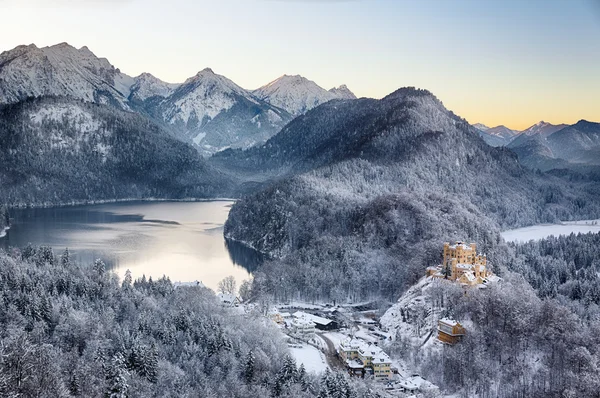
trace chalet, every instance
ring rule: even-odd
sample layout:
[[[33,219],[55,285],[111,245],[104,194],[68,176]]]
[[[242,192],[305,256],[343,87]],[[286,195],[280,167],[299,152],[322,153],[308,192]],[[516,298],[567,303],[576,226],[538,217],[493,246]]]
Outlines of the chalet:
[[[450,344],[454,344],[458,343],[465,334],[465,329],[456,321],[452,319],[445,318],[438,320],[438,340],[444,343]]]
[[[458,240],[455,244],[451,245],[448,242],[444,243],[442,264],[435,266],[431,266],[427,268],[427,276],[442,278],[449,280],[454,281],[466,286],[472,286],[484,284],[488,281],[493,274],[487,270],[487,259],[485,254],[478,254],[476,243],[467,244]]]
[[[314,322],[316,328],[320,330],[333,330],[338,328],[337,322],[331,319],[326,318],[314,315],[300,311],[295,312],[291,315],[295,318],[304,317]]]
[[[232,307],[238,307],[242,302],[241,298],[240,298],[235,295],[227,293],[219,293],[217,296],[221,302],[223,306]]]

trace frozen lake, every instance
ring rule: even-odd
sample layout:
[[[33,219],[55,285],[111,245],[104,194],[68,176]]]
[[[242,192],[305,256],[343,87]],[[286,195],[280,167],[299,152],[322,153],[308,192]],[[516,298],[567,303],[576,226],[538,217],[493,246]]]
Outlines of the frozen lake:
[[[568,235],[572,233],[587,233],[589,232],[600,233],[600,220],[582,220],[584,221],[565,222],[558,224],[543,224],[527,227],[510,230],[505,231],[501,233],[502,237],[508,242],[527,242],[530,240],[539,240],[551,236]]]
[[[11,227],[0,241],[0,248],[6,249],[10,247],[23,248],[29,243],[35,246],[49,245],[58,256],[67,248],[77,260],[85,264],[91,264],[96,258],[100,258],[121,276],[129,269],[134,279],[144,274],[156,278],[166,275],[174,282],[202,281],[206,286],[215,289],[219,281],[230,275],[235,277],[239,285],[242,280],[250,277],[249,270],[256,266],[256,255],[252,250],[231,242],[225,242],[223,235],[223,226],[233,202],[225,201],[210,201],[206,202],[129,202],[83,206],[37,209],[16,209],[11,211]]]

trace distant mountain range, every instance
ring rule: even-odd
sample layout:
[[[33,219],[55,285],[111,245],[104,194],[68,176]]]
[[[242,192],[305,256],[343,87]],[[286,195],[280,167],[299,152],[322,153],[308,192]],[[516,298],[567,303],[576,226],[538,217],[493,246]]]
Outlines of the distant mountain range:
[[[505,146],[516,152],[521,162],[528,167],[544,171],[555,169],[575,168],[579,169],[583,166],[593,166],[600,165],[600,141],[598,137],[600,133],[599,124],[582,120],[573,125],[561,124],[555,125],[542,121],[522,131],[511,130],[504,126],[499,126],[491,128],[479,123],[473,125],[487,144],[497,147]]]
[[[226,148],[246,148],[263,142],[275,134],[294,117],[322,103],[335,98],[356,98],[345,85],[328,91],[302,76],[283,76],[270,84],[254,91],[244,89],[225,77],[214,73],[209,67],[180,84],[166,83],[148,73],[133,77],[126,75],[104,58],[98,58],[86,47],[77,49],[66,43],[62,43],[49,47],[39,48],[34,45],[20,46],[0,54],[0,104],[12,104],[31,97],[50,96],[63,96],[111,106],[121,110],[137,112],[151,118],[180,140],[194,144],[205,156]]]

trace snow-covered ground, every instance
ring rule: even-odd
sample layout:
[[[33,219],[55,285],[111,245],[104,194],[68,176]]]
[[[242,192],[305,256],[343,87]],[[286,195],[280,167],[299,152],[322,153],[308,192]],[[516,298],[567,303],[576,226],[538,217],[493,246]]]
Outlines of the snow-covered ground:
[[[308,372],[321,373],[325,371],[328,367],[324,354],[316,348],[310,345],[302,344],[301,347],[303,348],[290,348],[290,351],[294,357],[298,365],[303,364]]]
[[[501,233],[502,237],[508,242],[527,242],[531,240],[539,240],[551,236],[568,235],[572,233],[587,233],[589,232],[600,233],[600,220],[582,220],[584,221],[565,222],[558,224],[543,224],[527,227],[510,230],[505,231]]]

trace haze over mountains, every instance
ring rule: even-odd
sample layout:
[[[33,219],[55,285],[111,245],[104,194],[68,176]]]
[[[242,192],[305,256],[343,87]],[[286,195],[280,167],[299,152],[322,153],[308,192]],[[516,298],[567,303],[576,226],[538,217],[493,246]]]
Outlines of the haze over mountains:
[[[344,86],[327,91],[307,79],[297,76],[295,84],[279,85],[275,93],[266,89],[254,92],[244,89],[225,77],[215,73],[208,67],[180,84],[166,83],[148,73],[144,73],[134,78],[123,73],[106,59],[97,57],[86,47],[76,49],[65,42],[51,47],[38,48],[34,45],[20,46],[0,54],[0,103],[11,104],[30,97],[49,96],[63,96],[112,106],[118,109],[141,113],[151,118],[179,139],[196,145],[205,156],[228,147],[245,148],[264,142],[276,133],[295,116],[317,105],[334,98],[354,98],[353,94]],[[282,84],[289,78],[285,76],[277,80]]]

